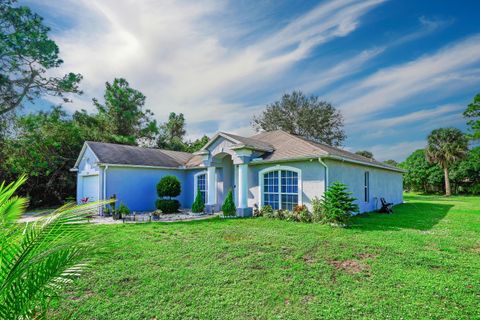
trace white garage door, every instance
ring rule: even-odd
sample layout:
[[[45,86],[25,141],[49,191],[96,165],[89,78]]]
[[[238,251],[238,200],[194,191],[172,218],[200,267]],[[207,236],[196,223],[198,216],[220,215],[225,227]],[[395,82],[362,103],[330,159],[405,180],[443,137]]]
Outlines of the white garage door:
[[[99,190],[99,176],[97,175],[92,175],[90,176],[86,176],[82,177],[83,181],[82,186],[82,199],[84,198],[88,198],[88,202],[96,201],[98,200]]]

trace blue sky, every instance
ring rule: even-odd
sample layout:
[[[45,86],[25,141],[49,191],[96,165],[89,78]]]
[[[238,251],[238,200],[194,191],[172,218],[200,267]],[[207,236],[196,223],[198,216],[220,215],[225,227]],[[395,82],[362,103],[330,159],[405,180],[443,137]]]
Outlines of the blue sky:
[[[60,49],[64,64],[57,73],[73,71],[84,75],[82,87],[85,93],[66,106],[69,111],[80,109],[93,110],[91,98],[102,96],[105,82],[122,76],[147,96],[147,105],[162,123],[171,111],[184,113],[188,123],[188,133],[192,138],[222,130],[247,135],[253,133],[250,123],[253,115],[261,112],[265,105],[280,98],[283,93],[298,89],[332,103],[343,112],[347,137],[345,148],[353,151],[363,149],[371,150],[378,160],[393,159],[402,160],[412,151],[424,146],[426,137],[433,128],[451,126],[466,129],[461,113],[480,89],[480,26],[477,15],[480,10],[480,1],[384,1],[380,0],[292,1],[176,1],[60,0],[55,1],[27,0],[19,3],[28,5],[45,18]]]

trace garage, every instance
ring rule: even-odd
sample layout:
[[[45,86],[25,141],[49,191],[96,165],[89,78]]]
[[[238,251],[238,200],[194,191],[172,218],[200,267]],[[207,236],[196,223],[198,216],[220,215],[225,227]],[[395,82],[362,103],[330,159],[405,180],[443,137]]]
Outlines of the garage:
[[[88,202],[97,201],[99,198],[99,178],[98,174],[94,175],[82,176],[81,180],[82,182],[82,186],[81,199],[88,199]]]

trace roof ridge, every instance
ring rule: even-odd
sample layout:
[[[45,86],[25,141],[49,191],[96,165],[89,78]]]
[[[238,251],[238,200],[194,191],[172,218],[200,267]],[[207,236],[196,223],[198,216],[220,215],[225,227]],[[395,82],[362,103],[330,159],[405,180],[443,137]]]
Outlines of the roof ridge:
[[[188,152],[184,151],[180,151],[164,149],[157,148],[151,147],[145,147],[133,145],[129,145],[125,144],[108,142],[94,141],[87,140],[85,143],[96,143],[113,145],[125,147],[136,148],[142,149],[153,150],[164,152],[165,151],[169,152],[182,153],[188,154],[193,156],[195,154]]]

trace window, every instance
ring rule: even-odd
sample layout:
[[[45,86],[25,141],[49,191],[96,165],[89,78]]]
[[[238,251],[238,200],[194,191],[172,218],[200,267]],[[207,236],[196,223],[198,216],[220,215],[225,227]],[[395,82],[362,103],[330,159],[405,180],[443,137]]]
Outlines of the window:
[[[196,182],[197,188],[196,186],[195,195],[196,193],[196,192],[200,192],[204,203],[207,203],[207,183],[206,174],[204,173],[200,174],[199,173],[196,177]]]
[[[369,202],[369,173],[367,170],[364,175],[364,200],[365,202]]]
[[[263,205],[269,205],[274,209],[283,209],[292,210],[299,202],[299,180],[298,173],[299,172],[285,169],[278,169],[280,170],[269,171],[259,175],[263,182],[263,189],[262,191]]]

